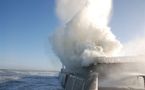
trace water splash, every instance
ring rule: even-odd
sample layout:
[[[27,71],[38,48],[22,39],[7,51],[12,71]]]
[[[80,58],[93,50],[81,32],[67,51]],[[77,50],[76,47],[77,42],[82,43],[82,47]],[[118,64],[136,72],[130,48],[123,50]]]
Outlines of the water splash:
[[[75,66],[76,67],[80,65],[85,61],[87,60],[88,61],[94,58],[95,57],[105,56],[106,57],[117,56],[118,51],[120,50],[122,46],[120,43],[112,33],[108,24],[110,17],[112,6],[112,0],[84,0],[82,3],[82,0],[75,0],[74,1],[70,0],[58,0],[57,6],[58,15],[61,20],[65,20],[61,22],[66,24],[65,25],[64,27],[60,28],[55,32],[51,38],[51,43],[55,52],[59,57],[63,64],[67,67]],[[64,6],[70,6],[69,9]],[[76,4],[77,1],[78,1],[78,4]],[[74,3],[77,5],[73,5]],[[69,14],[74,14],[72,15]],[[66,21],[69,20],[68,22]]]

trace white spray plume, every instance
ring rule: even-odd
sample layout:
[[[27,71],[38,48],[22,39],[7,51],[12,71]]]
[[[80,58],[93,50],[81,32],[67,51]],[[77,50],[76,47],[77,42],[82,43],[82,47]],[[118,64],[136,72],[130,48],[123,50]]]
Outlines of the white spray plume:
[[[130,42],[125,43],[123,49],[122,47],[121,54],[119,55],[126,56],[145,56],[145,37],[143,36],[139,36],[141,37],[138,37],[129,41]]]
[[[59,18],[62,22],[63,24],[64,22],[64,24],[72,19],[72,17],[74,17],[76,13],[78,13],[85,5],[87,1],[88,0],[56,0],[56,12]]]
[[[112,0],[57,0],[57,12],[58,16],[62,21],[65,25],[64,27],[57,30],[53,35],[51,41],[53,48],[55,52],[59,57],[63,64],[67,67],[76,67],[81,66],[81,64],[86,65],[88,64],[84,62],[92,61],[91,60],[97,57],[103,56],[106,57],[116,56],[118,52],[121,48],[122,46],[120,43],[112,33],[109,27],[108,28],[108,24],[110,17],[112,6]]]
[[[145,59],[145,33],[145,29],[140,29],[142,30],[138,30],[138,33],[134,33],[133,36],[135,36],[126,42],[122,43],[123,44],[123,48],[120,50],[119,55],[122,56],[136,56],[140,57],[141,56],[142,58],[142,55]],[[145,62],[145,60],[144,58],[143,62]]]

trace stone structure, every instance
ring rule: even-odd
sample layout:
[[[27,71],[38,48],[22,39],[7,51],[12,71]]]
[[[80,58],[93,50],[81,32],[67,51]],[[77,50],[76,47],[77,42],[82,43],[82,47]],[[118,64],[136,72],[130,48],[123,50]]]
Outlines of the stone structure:
[[[144,85],[144,80],[143,76],[145,72],[143,69],[144,65],[141,63],[134,62],[134,61],[138,59],[135,57],[120,57],[118,58],[97,58],[90,66],[78,68],[74,67],[73,71],[66,68],[67,69],[62,69],[61,73],[60,74],[60,78],[65,89],[66,90],[98,90],[99,87],[99,90],[145,90]],[[130,62],[131,60],[132,62]]]

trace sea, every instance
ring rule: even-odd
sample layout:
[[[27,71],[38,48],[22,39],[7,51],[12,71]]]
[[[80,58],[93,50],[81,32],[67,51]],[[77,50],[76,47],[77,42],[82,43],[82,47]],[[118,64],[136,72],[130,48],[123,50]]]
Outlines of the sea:
[[[37,71],[29,70],[31,71],[25,70],[12,70],[4,69],[0,69],[0,90],[63,90],[63,88],[61,86],[60,82],[58,78],[58,72],[55,72],[51,71],[53,72],[43,71]]]

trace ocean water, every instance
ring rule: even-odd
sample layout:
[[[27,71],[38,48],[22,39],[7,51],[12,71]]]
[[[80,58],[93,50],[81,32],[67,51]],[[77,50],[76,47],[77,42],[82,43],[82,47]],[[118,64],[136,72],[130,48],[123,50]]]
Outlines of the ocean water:
[[[2,69],[4,70],[0,70],[0,90],[63,90],[58,79],[58,72],[49,72],[33,71],[29,71],[13,70],[6,70]]]

